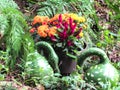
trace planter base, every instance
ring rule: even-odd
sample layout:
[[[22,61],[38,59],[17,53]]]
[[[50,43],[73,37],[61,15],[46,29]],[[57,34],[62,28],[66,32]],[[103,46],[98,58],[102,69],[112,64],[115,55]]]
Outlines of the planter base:
[[[76,70],[76,66],[77,62],[74,60],[69,59],[71,58],[67,59],[63,58],[64,59],[60,60],[59,64],[59,68],[61,73],[61,75],[65,76],[69,76],[72,72]]]

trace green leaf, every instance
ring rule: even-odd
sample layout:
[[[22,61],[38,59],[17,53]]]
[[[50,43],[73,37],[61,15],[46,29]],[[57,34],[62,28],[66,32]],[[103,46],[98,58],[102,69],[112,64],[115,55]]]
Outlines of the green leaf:
[[[67,53],[67,56],[71,57],[72,59],[73,57],[73,61],[75,59],[76,61],[77,56],[73,55],[74,54]]]
[[[103,46],[102,45],[102,43],[98,42],[96,45],[99,47]]]
[[[4,69],[4,65],[0,64],[0,72],[3,67]]]
[[[4,75],[0,74],[0,81],[4,80]]]
[[[7,29],[8,29],[8,21],[5,15],[1,14],[0,15],[0,32],[1,36],[5,36],[3,35],[5,34]]]

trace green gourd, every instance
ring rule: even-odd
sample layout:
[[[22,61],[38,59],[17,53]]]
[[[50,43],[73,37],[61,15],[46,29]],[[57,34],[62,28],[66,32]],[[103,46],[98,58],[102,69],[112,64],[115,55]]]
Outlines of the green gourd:
[[[44,49],[47,53],[48,54],[47,57],[48,55],[47,60],[51,66],[53,68],[54,72],[60,73],[58,66],[58,57],[54,50],[50,44],[44,41],[40,41],[36,43],[37,50],[39,50]]]
[[[59,73],[59,70],[57,65],[55,64],[58,62],[58,58],[55,52],[52,48],[52,47],[49,43],[42,41],[39,42],[35,45],[33,40],[29,34],[25,34],[24,37],[24,41],[23,43],[24,47],[23,51],[24,49],[23,53],[24,53],[23,59],[26,60],[25,67],[25,71],[27,75],[27,76],[32,77],[38,77],[42,79],[42,78],[46,76],[50,76],[54,75],[54,71],[57,73]],[[37,47],[40,45],[39,49],[41,48],[45,48],[49,54],[50,54],[48,58],[50,60],[48,60],[38,52],[37,48],[34,47],[38,46]],[[50,61],[54,62],[53,63],[51,65]],[[56,62],[55,63],[54,60],[55,59]]]
[[[110,82],[111,84],[111,86],[115,86],[119,80],[119,74],[116,68],[111,64],[109,59],[104,51],[98,48],[89,48],[82,52],[81,53],[78,59],[78,64],[79,66],[83,66],[85,59],[90,56],[95,55],[99,57],[100,59],[100,63],[97,65],[91,66],[85,73],[85,79],[89,82],[94,82],[98,83],[101,82],[106,84],[106,83]]]

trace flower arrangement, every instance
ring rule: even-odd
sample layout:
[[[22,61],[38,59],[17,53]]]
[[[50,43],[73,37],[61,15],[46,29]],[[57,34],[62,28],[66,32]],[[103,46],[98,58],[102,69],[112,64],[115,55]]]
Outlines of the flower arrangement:
[[[83,37],[83,29],[86,29],[85,18],[77,15],[78,14],[70,13],[66,13],[64,14],[56,14],[54,17],[50,18],[47,16],[38,16],[38,15],[34,17],[32,24],[32,28],[29,32],[33,34],[33,37],[35,34],[35,39],[37,36],[37,40],[43,40],[49,42],[53,47],[53,48],[60,50],[61,50],[66,53],[70,56],[74,56],[77,49],[78,49],[77,45],[82,37]]]

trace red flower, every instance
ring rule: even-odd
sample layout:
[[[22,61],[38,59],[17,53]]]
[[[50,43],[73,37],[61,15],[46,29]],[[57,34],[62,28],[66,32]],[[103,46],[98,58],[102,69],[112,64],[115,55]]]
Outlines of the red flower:
[[[73,34],[75,30],[76,26],[75,22],[74,24],[73,21],[73,20],[70,16],[69,20],[70,26],[70,30],[71,30],[70,34]]]
[[[62,23],[62,14],[60,14],[58,19],[59,23]]]
[[[69,46],[73,46],[73,42],[69,40],[67,42],[68,47]]]
[[[31,28],[33,29],[29,29],[31,30],[28,32],[33,33],[35,32],[35,28]]]
[[[59,34],[60,38],[62,41],[66,39],[68,37],[67,32],[64,28],[63,32],[60,32]]]
[[[58,40],[54,37],[56,36],[51,35],[50,38],[52,41],[56,41]]]
[[[63,25],[66,31],[67,29],[68,31],[68,23],[66,22],[64,22]]]

